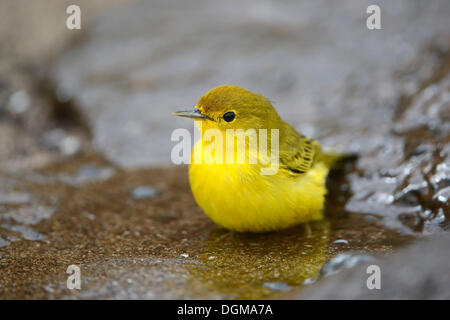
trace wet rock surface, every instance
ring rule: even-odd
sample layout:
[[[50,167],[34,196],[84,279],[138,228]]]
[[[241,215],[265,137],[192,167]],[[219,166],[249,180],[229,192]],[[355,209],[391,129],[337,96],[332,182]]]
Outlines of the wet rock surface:
[[[416,244],[389,258],[379,259],[366,262],[353,269],[345,271],[324,281],[319,281],[298,295],[291,297],[297,299],[450,299],[450,294],[448,288],[450,277],[448,273],[448,264],[450,257],[447,249],[450,244],[449,234],[436,236],[426,240],[422,243]],[[380,267],[381,281],[381,289],[368,290],[366,283],[369,276],[367,268],[374,263]]]
[[[325,262],[330,258],[349,249],[371,253],[390,253],[398,246],[411,242],[414,238],[386,228],[376,221],[368,221],[362,216],[342,212],[344,193],[330,193],[327,219],[307,227],[301,226],[283,232],[264,234],[238,234],[217,228],[197,207],[190,193],[186,167],[179,168],[127,171],[115,167],[115,174],[106,181],[100,180],[79,186],[48,177],[57,177],[64,173],[71,175],[87,164],[100,168],[114,166],[105,160],[93,155],[74,159],[30,173],[16,174],[16,189],[27,190],[40,207],[51,206],[57,210],[50,216],[41,214],[39,224],[32,218],[24,219],[20,212],[29,210],[28,204],[24,204],[12,211],[6,210],[0,216],[5,223],[0,225],[2,240],[8,242],[3,248],[0,261],[1,297],[66,298],[246,298],[280,297],[301,287],[304,280],[315,277]],[[66,268],[73,264],[80,266],[83,280],[82,290],[72,292],[66,288]],[[143,185],[150,185],[159,190],[158,196],[149,198],[135,198],[129,191]],[[335,181],[343,179],[343,173],[335,172]],[[15,236],[19,241],[9,242],[8,236]],[[337,239],[347,239],[347,244],[340,243]],[[283,282],[283,290],[278,289]]]
[[[450,4],[437,0],[424,4],[419,1],[380,1],[383,30],[370,31],[365,28],[366,4],[347,0],[335,5],[321,0],[308,4],[250,1],[243,4],[202,1],[186,4],[170,1],[134,2],[114,7],[96,4],[105,10],[98,16],[85,4],[87,21],[79,35],[68,37],[66,48],[50,54],[43,46],[34,51],[14,45],[20,27],[5,38],[9,49],[0,52],[0,298],[93,299],[142,298],[395,298],[448,298],[447,256],[449,215],[450,111]],[[360,154],[358,158],[344,162],[329,175],[326,220],[275,233],[257,235],[232,233],[218,228],[197,208],[189,189],[186,167],[170,167],[171,130],[189,123],[170,116],[171,111],[192,106],[206,89],[229,82],[260,92],[269,97],[283,116],[304,134],[320,139],[325,145]],[[367,290],[365,266],[375,261],[383,271],[383,290]],[[68,265],[79,265],[82,276],[82,290],[69,290],[66,285]],[[60,43],[62,30],[55,27],[55,35],[47,31],[45,43]],[[8,9],[24,19],[23,12],[10,3]],[[423,241],[428,234],[437,240]],[[34,10],[57,10],[38,6]]]
[[[84,41],[66,51],[53,65],[51,76],[63,96],[72,97],[87,115],[93,131],[93,143],[107,158],[124,167],[170,164],[170,133],[181,126],[193,128],[190,121],[172,118],[171,112],[192,107],[206,90],[225,83],[235,84],[262,93],[273,101],[280,114],[303,133],[321,139],[329,146],[341,146],[345,150],[368,154],[377,150],[385,141],[386,134],[391,128],[396,103],[402,92],[405,80],[396,76],[396,72],[403,71],[431,41],[441,42],[448,50],[448,1],[433,0],[426,6],[419,1],[382,1],[384,29],[380,31],[369,31],[365,25],[367,3],[348,0],[333,4],[323,1],[313,3],[257,1],[231,1],[226,4],[215,1],[197,1],[182,4],[174,0],[159,0],[149,2],[145,1],[112,10],[93,23]],[[421,73],[405,76],[408,81],[407,88],[414,90],[434,65],[430,60]]]
[[[395,110],[392,126],[383,136],[385,141],[374,149],[369,156],[360,159],[358,163],[358,172],[350,175],[353,196],[346,205],[347,210],[382,216],[387,225],[415,232],[432,233],[448,228],[449,203],[448,192],[449,185],[450,141],[450,95],[450,58],[449,51],[442,52],[439,48],[429,49],[428,54],[412,64],[408,77],[421,77],[425,69],[434,70],[416,86],[418,91],[401,96]],[[412,86],[406,80],[404,87]],[[427,66],[433,63],[433,67]]]

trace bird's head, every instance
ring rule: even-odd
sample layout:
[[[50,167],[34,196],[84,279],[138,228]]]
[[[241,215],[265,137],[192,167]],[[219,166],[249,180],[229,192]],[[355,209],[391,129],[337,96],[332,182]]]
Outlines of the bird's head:
[[[200,98],[193,111],[179,111],[174,113],[174,115],[191,118],[195,120],[196,124],[202,123],[202,129],[218,129],[222,131],[229,129],[241,129],[245,130],[250,129],[267,129],[278,128],[280,120],[280,118],[269,100],[263,96],[233,85],[223,85],[212,89]]]

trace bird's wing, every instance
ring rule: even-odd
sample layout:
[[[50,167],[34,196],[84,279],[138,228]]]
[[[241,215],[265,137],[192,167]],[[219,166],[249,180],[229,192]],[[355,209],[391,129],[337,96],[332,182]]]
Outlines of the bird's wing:
[[[318,141],[312,140],[297,133],[293,134],[291,133],[283,139],[283,143],[280,143],[280,168],[292,175],[298,175],[306,173],[307,171],[311,169],[317,160],[321,150],[321,147]]]

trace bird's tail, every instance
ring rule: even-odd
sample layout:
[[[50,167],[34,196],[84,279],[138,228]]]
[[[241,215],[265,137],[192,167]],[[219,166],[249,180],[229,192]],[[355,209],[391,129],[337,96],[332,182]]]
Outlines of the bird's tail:
[[[329,168],[337,166],[340,163],[344,161],[357,159],[356,158],[359,156],[355,153],[344,153],[331,149],[327,150],[323,150],[319,157],[319,161],[321,161],[326,164]]]

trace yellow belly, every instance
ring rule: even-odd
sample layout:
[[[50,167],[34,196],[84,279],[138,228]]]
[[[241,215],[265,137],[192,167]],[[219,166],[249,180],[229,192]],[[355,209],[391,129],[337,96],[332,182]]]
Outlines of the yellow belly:
[[[191,164],[189,168],[189,176],[191,188],[196,201],[206,214],[217,224],[227,229],[244,232],[261,232],[281,229],[290,227],[300,223],[321,219],[323,215],[324,200],[326,192],[325,182],[329,169],[324,163],[319,162],[308,172],[299,176],[292,176],[280,171],[274,175],[260,175],[260,165],[238,164]]]

